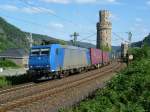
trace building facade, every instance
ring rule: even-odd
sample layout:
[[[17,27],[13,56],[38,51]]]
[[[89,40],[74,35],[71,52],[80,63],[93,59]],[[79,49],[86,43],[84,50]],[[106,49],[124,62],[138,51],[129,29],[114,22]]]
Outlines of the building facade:
[[[111,38],[112,24],[109,19],[110,17],[110,12],[106,10],[101,10],[99,13],[100,20],[99,21],[97,24],[97,47],[98,49],[107,50],[111,50]]]
[[[13,48],[9,48],[11,49],[7,49],[6,51],[2,52],[0,52],[0,59],[6,60],[4,59],[9,60],[10,60],[21,67],[27,67],[28,63],[28,59],[29,57],[27,51],[26,53],[24,49]]]

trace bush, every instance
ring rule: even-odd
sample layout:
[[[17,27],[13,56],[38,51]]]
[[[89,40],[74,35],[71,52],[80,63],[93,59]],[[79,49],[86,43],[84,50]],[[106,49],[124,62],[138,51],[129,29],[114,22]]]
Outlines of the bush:
[[[13,62],[9,60],[0,60],[0,67],[15,67],[13,68],[18,67],[20,66],[17,65]]]
[[[11,85],[16,85],[25,83],[29,82],[28,75],[26,74],[22,74],[24,75],[12,76],[6,76],[5,78],[9,83],[10,81]]]
[[[147,45],[145,45],[141,48],[135,48],[129,49],[129,54],[133,54],[134,58],[134,60],[140,60],[144,58],[149,58],[150,60],[150,47]]]
[[[12,76],[4,76],[0,77],[0,88],[3,88],[7,86],[11,86],[15,85],[22,84],[30,82],[29,78],[28,80],[28,75],[26,74],[22,74],[24,75]]]
[[[7,78],[3,77],[0,77],[0,88],[10,85],[10,82],[5,79]]]

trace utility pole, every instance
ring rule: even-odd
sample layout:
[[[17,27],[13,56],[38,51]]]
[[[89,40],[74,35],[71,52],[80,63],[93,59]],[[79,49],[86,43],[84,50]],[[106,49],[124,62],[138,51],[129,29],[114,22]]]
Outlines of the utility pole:
[[[131,46],[132,42],[131,44],[132,40],[132,33],[131,32],[127,32],[128,34],[129,47],[131,47]]]
[[[72,41],[74,46],[76,46],[77,38],[79,35],[79,33],[75,32],[71,35],[69,36],[74,38],[73,39]]]
[[[30,46],[31,49],[32,47],[33,41],[32,37],[32,33],[28,34],[30,35],[26,35],[27,38],[29,42]]]
[[[132,46],[132,33],[131,32],[127,32],[128,34],[129,47],[128,49],[127,56],[127,65],[129,65],[129,64],[133,59],[133,55],[129,52],[129,48],[133,47]]]

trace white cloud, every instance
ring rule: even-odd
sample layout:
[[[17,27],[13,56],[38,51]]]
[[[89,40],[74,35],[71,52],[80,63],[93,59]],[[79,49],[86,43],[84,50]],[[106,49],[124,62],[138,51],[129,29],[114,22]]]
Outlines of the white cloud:
[[[25,7],[23,8],[22,8],[21,12],[30,13],[41,13],[41,10],[35,7]]]
[[[69,0],[39,0],[47,3],[56,3],[67,4],[71,1]]]
[[[107,0],[107,1],[113,3],[111,2],[116,2],[116,0]]]
[[[35,14],[40,13],[50,13],[55,14],[55,12],[49,9],[41,7],[24,7],[24,9],[23,7],[21,11],[27,13],[31,13],[32,14],[33,13],[37,13]]]
[[[86,3],[94,3],[98,1],[96,0],[77,0],[74,2],[79,3],[83,3],[81,4]]]
[[[60,29],[64,28],[64,25],[60,23],[52,22],[54,23],[50,23],[49,26],[55,28],[60,28]]]
[[[13,5],[6,4],[4,5],[0,5],[0,7],[2,10],[11,11],[18,11],[19,9],[19,8]]]
[[[138,21],[138,23],[143,21],[142,18],[137,17],[135,20],[137,23]]]
[[[149,5],[150,5],[150,0],[149,1],[148,0],[146,4]]]
[[[117,21],[121,19],[119,18],[118,15],[111,13],[110,16],[110,20],[113,21]]]
[[[19,12],[23,13],[27,13],[31,14],[36,13],[34,14],[45,13],[50,13],[54,14],[56,13],[52,10],[42,7],[18,7],[14,5],[6,4],[2,5],[0,5],[0,9],[7,11]]]
[[[48,3],[54,3],[65,4],[74,3],[83,4],[87,3],[85,4],[90,3],[94,3],[107,4],[115,4],[113,3],[117,4],[120,3],[116,1],[118,0],[40,0],[40,1]]]

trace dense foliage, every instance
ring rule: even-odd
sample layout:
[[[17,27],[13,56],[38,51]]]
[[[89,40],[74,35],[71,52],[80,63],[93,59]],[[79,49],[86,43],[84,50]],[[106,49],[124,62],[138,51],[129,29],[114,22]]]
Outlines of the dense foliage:
[[[144,43],[150,46],[150,34],[147,36],[141,41],[136,42],[132,43],[132,47],[141,47],[143,44]]]
[[[144,42],[146,44],[150,46],[150,33],[149,35],[145,37]]]
[[[25,48],[27,49],[28,47],[27,38],[25,38],[25,36],[24,32],[21,31],[21,30],[14,26],[8,23],[2,18],[0,18],[0,26],[1,30],[3,30],[2,34],[0,36],[1,48],[0,50],[4,50],[8,48],[13,48],[11,47],[15,48],[19,48],[17,47],[21,48]]]
[[[104,51],[111,51],[112,49],[107,46],[101,45],[101,49]]]
[[[146,44],[141,48],[135,48],[129,49],[129,54],[133,54],[134,58],[135,61],[140,60],[144,58],[145,59],[148,57],[150,57],[150,49],[149,51],[150,47]]]
[[[7,48],[11,48],[14,47],[15,49],[15,45],[9,41],[8,42],[6,36],[2,35],[4,36],[0,35],[0,52],[7,49]]]
[[[7,77],[0,76],[0,88],[6,87],[6,86],[10,85],[10,82],[5,78]]]
[[[93,98],[85,99],[87,100],[83,101],[77,106],[73,108],[65,110],[61,110],[61,112],[150,112],[150,55],[149,57],[150,48],[146,47],[141,48],[132,50],[133,53],[135,58],[133,62],[124,70],[121,72],[115,77],[107,84],[106,88],[98,90],[95,94]]]
[[[21,84],[28,83],[29,82],[28,77],[26,74],[22,74],[24,75],[10,76],[0,76],[0,88],[3,88],[9,86]]]
[[[3,68],[7,67],[11,67],[15,68],[20,67],[13,62],[9,60],[0,60],[0,67],[4,67]]]

